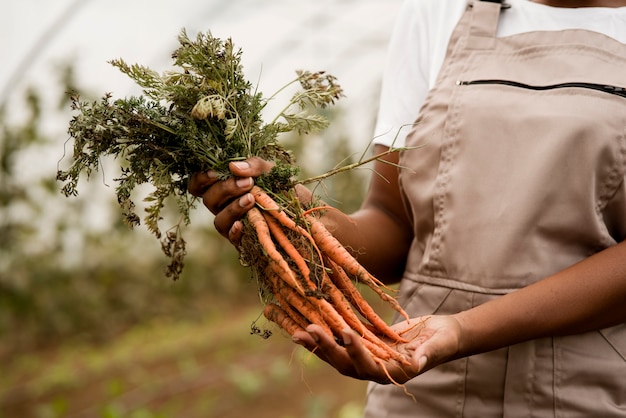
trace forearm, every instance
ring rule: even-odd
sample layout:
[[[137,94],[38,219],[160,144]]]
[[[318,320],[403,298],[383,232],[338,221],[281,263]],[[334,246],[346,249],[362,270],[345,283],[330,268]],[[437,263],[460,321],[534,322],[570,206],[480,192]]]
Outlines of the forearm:
[[[626,241],[590,257],[579,263],[534,284],[491,301],[472,309],[455,315],[461,326],[460,356],[464,356],[486,351],[541,337],[574,334],[607,327],[626,322]]]
[[[411,240],[406,237],[406,233],[397,222],[376,208],[364,208],[348,216],[338,212],[325,214],[322,219],[329,230],[353,255],[366,269],[380,280],[386,283],[393,283],[399,281],[404,270],[406,259],[406,249]]]
[[[324,216],[323,220],[329,230],[344,246],[350,250],[360,263],[380,280],[386,283],[391,283],[399,281],[403,273],[412,238],[412,229],[402,201],[398,184],[398,162],[399,154],[395,152],[386,154],[388,148],[378,145],[374,148],[374,155],[385,155],[374,162],[373,169],[374,174],[366,197],[360,210],[348,216],[337,211],[328,211]]]

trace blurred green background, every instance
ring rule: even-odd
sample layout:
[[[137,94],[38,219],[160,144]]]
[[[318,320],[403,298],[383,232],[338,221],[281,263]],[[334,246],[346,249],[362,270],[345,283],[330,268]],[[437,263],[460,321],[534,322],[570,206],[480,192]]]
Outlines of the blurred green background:
[[[298,346],[261,316],[261,304],[247,269],[239,265],[236,251],[213,230],[211,213],[199,206],[186,233],[188,254],[183,278],[173,283],[162,274],[167,262],[157,241],[142,227],[131,231],[121,221],[111,182],[116,174],[116,165],[103,160],[104,171],[82,185],[78,198],[64,198],[55,179],[57,166],[71,149],[64,130],[72,115],[67,91],[78,91],[84,99],[95,99],[110,90],[107,79],[89,77],[79,56],[60,54],[44,41],[71,26],[71,19],[81,19],[77,2],[68,2],[66,13],[55,20],[5,77],[0,99],[0,367],[0,418],[97,417],[193,417],[352,418],[361,416],[366,384],[343,377]],[[273,37],[270,52],[254,51],[260,61],[249,64],[256,77],[266,58],[291,77],[298,55],[281,62],[274,54],[292,41],[321,38],[325,40],[301,51],[303,63],[320,62],[316,69],[329,69],[346,89],[347,99],[329,112],[332,127],[317,137],[283,137],[282,142],[296,153],[304,177],[325,172],[336,165],[356,161],[367,149],[373,127],[380,76],[393,10],[386,2],[325,1],[316,3],[317,23],[308,14],[308,25]],[[347,212],[357,209],[364,195],[370,173],[365,168],[330,177],[317,192],[327,201]],[[241,17],[239,24],[253,31],[241,34],[244,40],[264,34],[250,26],[259,2],[243,1],[249,9],[235,9],[199,30],[210,30],[213,23],[226,32],[229,26],[225,18]],[[361,8],[373,21],[342,22],[350,8]],[[267,341],[250,333],[252,325],[274,330]],[[150,44],[151,49],[168,59],[171,46]],[[262,77],[270,87],[282,74],[272,75],[265,65]],[[370,59],[355,66],[353,57],[367,54]],[[182,17],[171,24],[182,28],[187,21]],[[287,2],[271,1],[266,4],[279,8]],[[303,1],[300,7],[312,9],[314,2]],[[121,57],[142,63],[140,55]],[[384,308],[372,298],[373,305],[384,314]],[[161,2],[142,4],[158,9]],[[166,34],[174,41],[178,30]],[[316,32],[314,22],[326,31]],[[125,16],[131,29],[135,21]],[[388,18],[378,13],[383,7]]]

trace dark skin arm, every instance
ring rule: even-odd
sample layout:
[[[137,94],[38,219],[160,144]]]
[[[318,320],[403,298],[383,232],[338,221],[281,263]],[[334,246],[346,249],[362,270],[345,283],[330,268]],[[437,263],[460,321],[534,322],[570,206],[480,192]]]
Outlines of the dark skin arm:
[[[412,323],[422,321],[424,326],[411,342],[398,349],[410,354],[411,366],[387,365],[396,382],[402,383],[419,374],[447,361],[504,347],[540,337],[570,335],[626,323],[626,242],[622,242],[590,257],[577,264],[534,284],[466,311],[447,316],[435,316],[412,319]],[[388,381],[381,367],[369,358],[357,335],[350,331],[345,332],[345,347],[341,347],[328,337],[315,325],[310,325],[306,332],[295,333],[294,339],[345,375],[384,383]],[[404,321],[394,327],[401,330],[407,326]]]
[[[392,362],[385,365],[396,382],[402,383],[419,374],[446,361],[503,347],[539,337],[580,333],[626,322],[626,242],[622,242],[532,285],[455,315],[414,318],[411,323],[419,322],[425,325],[408,335],[413,339],[407,344],[397,346],[398,350],[407,353],[412,364],[400,366]],[[411,237],[407,232],[408,221],[400,203],[395,166],[378,162],[374,168],[390,182],[375,174],[362,209],[350,216],[329,211],[325,221],[343,244],[360,250],[359,259],[368,269],[390,280],[395,280],[404,263]],[[240,219],[254,203],[247,193],[253,185],[252,178],[272,167],[269,163],[254,158],[247,167],[233,167],[233,173],[240,178],[219,182],[205,174],[198,174],[191,183],[190,192],[203,197],[205,205],[215,214],[215,225],[217,230],[236,244],[241,236]],[[344,333],[344,347],[327,337],[318,326],[310,325],[306,331],[294,334],[294,341],[304,346],[345,375],[384,383],[390,383],[381,365],[374,362],[361,344],[359,336],[348,330]],[[298,191],[304,201],[312,196],[304,187]],[[398,329],[408,327],[404,321],[394,326]],[[397,162],[397,156],[391,156],[391,161]],[[388,261],[394,267],[385,269]]]

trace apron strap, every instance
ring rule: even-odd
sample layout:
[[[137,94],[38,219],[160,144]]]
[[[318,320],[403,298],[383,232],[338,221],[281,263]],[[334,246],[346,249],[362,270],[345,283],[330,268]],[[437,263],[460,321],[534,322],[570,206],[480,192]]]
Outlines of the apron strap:
[[[491,49],[495,46],[497,27],[501,10],[511,6],[500,0],[481,0],[475,1],[471,4],[472,12],[468,38],[466,48],[471,49]]]
[[[511,7],[511,5],[507,3],[503,0],[481,0],[479,1],[483,1],[495,3],[500,3],[502,9],[507,9]]]

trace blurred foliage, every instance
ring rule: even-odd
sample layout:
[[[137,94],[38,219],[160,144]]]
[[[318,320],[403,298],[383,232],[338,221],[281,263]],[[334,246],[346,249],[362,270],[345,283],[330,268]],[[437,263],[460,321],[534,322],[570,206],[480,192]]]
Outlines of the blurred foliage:
[[[82,185],[81,198],[64,198],[55,179],[67,135],[51,133],[50,121],[65,127],[71,118],[69,95],[62,92],[78,91],[88,100],[90,93],[77,88],[71,66],[60,67],[58,95],[31,88],[10,103],[0,103],[0,360],[3,366],[0,376],[0,418],[100,417],[151,418],[237,417],[253,415],[260,418],[317,417],[355,418],[360,415],[366,383],[344,378],[278,332],[268,341],[250,335],[248,326],[260,317],[261,305],[248,270],[239,265],[237,253],[213,228],[211,214],[201,206],[192,214],[194,221],[187,233],[188,253],[183,277],[175,283],[164,276],[167,260],[145,227],[130,229],[123,223],[113,189],[107,185],[115,170]],[[294,152],[303,178],[322,173],[336,166],[356,161],[364,151],[360,146],[355,152],[343,132],[347,132],[339,106],[327,114],[332,126],[319,136],[282,136],[283,145]],[[365,168],[338,174],[313,187],[321,198],[349,213],[359,208],[369,172]],[[18,107],[21,118],[12,117]]]
[[[41,161],[42,167],[50,166],[40,178],[24,180],[27,169],[20,164],[22,155],[53,147],[59,160],[62,156],[64,138],[50,137],[44,130],[42,94],[34,89],[27,89],[25,99],[27,116],[18,123],[8,121],[6,103],[0,105],[0,335],[9,337],[0,339],[0,361],[20,351],[75,340],[90,342],[104,341],[134,325],[165,317],[199,321],[233,303],[241,304],[258,302],[253,286],[248,286],[249,272],[238,264],[236,251],[213,230],[211,214],[202,207],[195,213],[200,219],[188,233],[188,258],[182,279],[174,283],[164,277],[165,260],[145,229],[127,229],[118,213],[113,191],[104,188],[101,181],[91,181],[92,196],[105,194],[111,198],[101,205],[113,213],[111,224],[99,229],[88,228],[86,220],[92,216],[89,195],[71,199],[62,196],[55,181],[57,161]],[[324,172],[336,165],[353,161],[350,143],[341,133],[341,123],[331,124],[331,128],[317,137],[307,137],[306,141],[295,135],[282,138],[286,147],[293,150],[302,169],[302,177]],[[332,177],[316,188],[316,193],[332,204],[346,211],[357,209],[364,192],[364,171],[355,170]],[[44,115],[57,121],[70,121],[69,95],[57,99],[58,107]],[[59,75],[64,91],[76,91],[72,68],[67,65]],[[337,113],[329,113],[330,120],[337,120]],[[338,156],[349,157],[346,161],[338,160]],[[80,96],[89,98],[89,94],[82,91]]]

